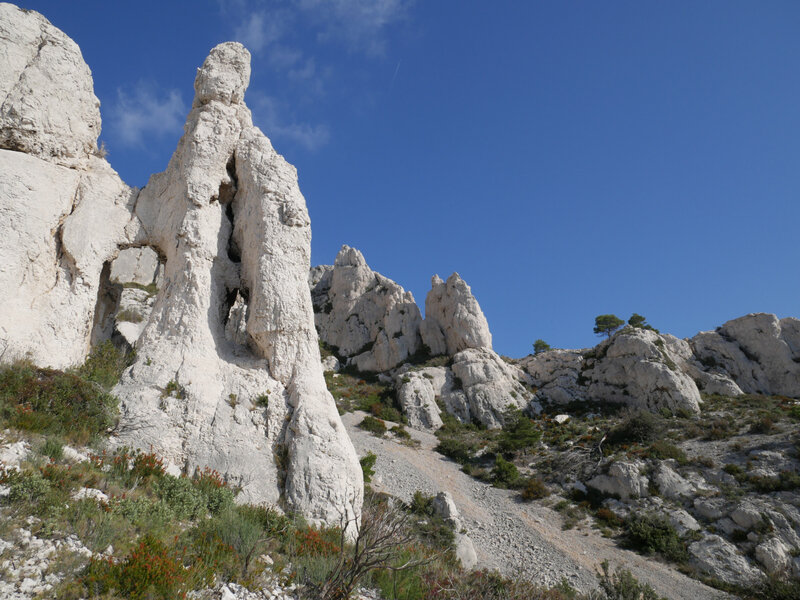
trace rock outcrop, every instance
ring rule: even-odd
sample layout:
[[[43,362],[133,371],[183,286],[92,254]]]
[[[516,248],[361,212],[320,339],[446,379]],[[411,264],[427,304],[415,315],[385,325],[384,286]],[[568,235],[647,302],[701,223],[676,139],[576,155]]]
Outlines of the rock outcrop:
[[[156,447],[176,467],[189,472],[206,465],[226,473],[238,472],[244,499],[278,502],[281,496],[280,482],[284,482],[283,496],[288,505],[315,520],[331,523],[358,512],[362,490],[360,467],[323,380],[307,278],[310,250],[310,223],[294,170],[272,147],[269,141],[254,125],[242,100],[250,75],[249,53],[238,43],[226,43],[214,48],[195,78],[196,97],[182,138],[166,171],[152,177],[136,205],[137,242],[154,246],[166,259],[164,282],[138,344],[137,360],[115,391],[123,399],[119,443]],[[241,327],[226,328],[231,317],[243,324],[246,344],[242,344]]]
[[[361,371],[381,372],[396,367],[420,350],[420,332],[421,316],[412,294],[393,281],[371,270],[360,251],[345,245],[340,250],[332,267],[316,267],[310,278],[315,309],[315,321],[321,340],[334,348],[341,357],[350,358],[348,362]]]
[[[451,369],[455,383],[451,392],[443,398],[448,410],[464,422],[479,422],[489,428],[503,427],[503,413],[510,407],[537,412],[540,408],[538,404],[532,402],[532,395],[522,383],[524,376],[516,366],[507,364],[504,360],[491,350],[485,349],[468,349],[458,353],[453,358]]]
[[[92,342],[93,332],[117,307],[107,305],[108,263],[131,238],[126,229],[137,193],[124,184],[98,151],[96,141],[100,131],[99,102],[94,94],[91,74],[76,44],[39,14],[0,3],[0,226],[0,287],[7,291],[0,299],[0,361],[26,357],[41,365],[64,369],[83,360]]]
[[[531,377],[533,385],[537,387],[537,399],[551,403],[565,403],[588,400],[621,403],[632,407],[656,411],[664,408],[674,411],[685,410],[699,413],[700,394],[695,382],[687,372],[686,361],[691,354],[687,342],[646,329],[627,327],[591,350],[552,350],[522,359],[521,365]]]
[[[432,279],[432,287],[426,298],[425,307],[425,320],[422,325],[421,333],[423,342],[430,350],[432,355],[448,354],[453,355],[463,350],[473,348],[484,348],[492,350],[492,338],[487,321],[470,288],[458,273],[454,273],[444,282],[436,274]]]
[[[172,472],[190,473],[210,466],[242,489],[242,500],[280,504],[303,513],[310,521],[333,524],[359,516],[363,485],[360,465],[324,382],[307,278],[310,265],[310,222],[295,172],[254,125],[243,99],[250,75],[250,54],[238,43],[224,43],[213,49],[196,76],[194,102],[181,140],[165,172],[153,176],[141,193],[127,187],[99,154],[95,145],[101,122],[90,73],[76,45],[37,13],[2,4],[0,8],[0,89],[4,98],[0,112],[0,285],[16,292],[0,299],[0,359],[7,361],[26,356],[38,364],[64,368],[82,362],[92,345],[122,332],[122,311],[143,308],[125,338],[137,348],[136,360],[113,391],[121,400],[120,422],[113,443],[154,450],[165,458]],[[155,254],[163,265],[163,280],[153,298],[151,285],[159,276],[142,263]],[[129,265],[111,262],[126,248],[147,248]]]
[[[800,320],[795,318],[780,319],[772,314],[759,313],[744,316],[727,322],[714,332],[701,332],[690,340],[694,354],[709,373],[725,375],[733,379],[740,389],[747,393],[800,397]]]
[[[664,337],[651,330],[628,327],[596,347],[593,358],[588,361],[583,376],[588,382],[587,396],[609,402],[622,403],[633,407],[655,411],[664,408],[673,411],[683,410],[698,413],[701,400],[699,391],[693,380],[679,368],[677,355],[673,354]]]
[[[417,371],[401,370],[395,375],[394,382],[398,402],[408,421],[408,425],[414,429],[434,431],[443,425],[436,399],[440,398],[445,390],[450,391],[452,387],[452,377],[447,369],[443,367],[432,367]]]

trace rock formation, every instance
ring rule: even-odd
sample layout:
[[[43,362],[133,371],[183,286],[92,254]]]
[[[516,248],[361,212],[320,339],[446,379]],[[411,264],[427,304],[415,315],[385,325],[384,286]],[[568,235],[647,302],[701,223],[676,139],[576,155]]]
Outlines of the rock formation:
[[[686,372],[684,355],[688,354],[688,344],[671,336],[663,336],[651,330],[627,327],[590,350],[552,350],[524,358],[520,363],[532,378],[540,401],[555,403],[589,400],[620,403],[633,407],[656,411],[661,409],[699,411],[700,393],[694,381]]]
[[[371,270],[358,250],[345,245],[340,250],[332,267],[316,267],[311,279],[315,310],[315,321],[321,340],[333,347],[340,356],[345,357],[360,371],[386,371],[399,365],[419,350],[421,316],[412,294],[393,281]]]
[[[101,155],[95,143],[100,132],[99,100],[94,96],[91,75],[76,44],[39,14],[0,3],[0,202],[0,286],[7,291],[0,299],[0,359],[7,361],[26,356],[41,365],[62,368],[82,362],[91,344],[93,329],[112,308],[104,304],[110,262],[120,246],[132,241],[126,229],[135,198],[135,191],[125,185]]]
[[[350,365],[361,371],[388,372],[414,357],[419,350],[431,356],[445,355],[451,357],[448,366],[411,370],[405,365],[392,373],[398,401],[412,427],[425,430],[435,430],[442,424],[438,399],[448,412],[464,422],[479,422],[488,427],[502,426],[503,413],[510,406],[522,409],[538,409],[538,405],[530,406],[532,395],[523,384],[528,378],[520,369],[505,362],[491,348],[491,334],[485,317],[469,286],[454,272],[445,283],[435,275],[426,300],[426,317],[423,321],[412,295],[394,282],[371,270],[358,250],[343,245],[333,266],[316,266],[308,274],[320,338]]]
[[[38,14],[0,4],[0,84],[4,97],[0,115],[0,207],[5,235],[0,236],[0,284],[16,292],[0,300],[0,354],[5,362],[26,355],[39,364],[65,368],[83,361],[91,345],[121,331],[121,278],[135,285],[129,289],[150,294],[141,259],[154,251],[163,263],[163,281],[154,298],[132,297],[128,307],[145,306],[139,331],[128,331],[127,340],[136,342],[137,358],[113,392],[121,399],[121,417],[114,443],[155,450],[167,460],[171,471],[190,473],[205,466],[218,470],[242,489],[242,500],[285,504],[315,522],[335,523],[359,515],[363,482],[357,458],[324,382],[307,280],[310,252],[310,223],[295,171],[254,125],[243,98],[250,76],[250,55],[238,42],[214,47],[195,78],[195,98],[182,138],[165,172],[153,176],[139,194],[124,185],[96,149],[100,121],[90,73],[75,44]],[[111,266],[122,248],[152,248],[139,252],[133,268],[123,260]]]
[[[714,332],[701,332],[689,341],[697,358],[710,373],[730,376],[745,393],[751,393],[800,397],[800,320],[795,318],[778,319],[775,315],[760,313],[744,316],[727,322]]]
[[[492,339],[487,321],[470,288],[457,273],[453,273],[444,283],[436,274],[432,279],[432,287],[426,298],[425,309],[425,319],[421,331],[422,339],[433,355],[445,354],[452,355],[469,348],[484,348],[492,350]]]

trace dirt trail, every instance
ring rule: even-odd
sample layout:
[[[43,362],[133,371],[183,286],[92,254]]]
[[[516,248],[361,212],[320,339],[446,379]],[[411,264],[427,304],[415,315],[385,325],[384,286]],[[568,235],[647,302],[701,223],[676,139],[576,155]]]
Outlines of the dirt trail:
[[[578,590],[587,591],[596,587],[595,573],[604,559],[614,568],[626,567],[641,581],[649,584],[661,595],[671,600],[705,600],[731,597],[682,574],[669,565],[617,547],[613,541],[603,537],[597,530],[584,526],[565,531],[561,529],[561,517],[557,512],[538,503],[523,503],[517,500],[515,493],[495,488],[473,479],[462,472],[457,464],[433,451],[437,441],[434,435],[408,430],[421,446],[412,448],[389,439],[380,439],[356,427],[366,413],[347,413],[342,418],[360,457],[370,451],[378,455],[372,487],[408,501],[417,489],[429,495],[444,491],[450,492],[467,526],[468,532],[474,543],[480,567],[495,569],[508,576],[521,576],[546,585],[554,585],[564,577]]]

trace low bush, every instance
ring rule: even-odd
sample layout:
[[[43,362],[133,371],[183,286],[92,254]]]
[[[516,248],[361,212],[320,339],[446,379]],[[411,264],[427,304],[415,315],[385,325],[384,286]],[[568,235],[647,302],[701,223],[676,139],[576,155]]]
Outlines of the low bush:
[[[542,434],[534,422],[523,414],[521,410],[511,407],[504,412],[502,432],[499,439],[500,447],[504,452],[512,452],[521,450],[532,447],[538,443],[541,438]]]
[[[658,439],[663,432],[664,428],[663,420],[658,416],[648,411],[640,411],[628,417],[610,431],[608,437],[609,444],[614,445],[632,444],[633,443],[645,444],[653,442]]]
[[[386,433],[387,429],[384,421],[368,414],[357,426],[379,437]]]
[[[112,558],[102,559],[92,559],[83,578],[84,583],[91,593],[97,596],[111,592],[115,592],[131,600],[143,600],[153,598],[168,600],[186,597],[189,574],[175,551],[167,548],[163,542],[151,536],[145,536],[135,549],[119,563],[115,563]]]
[[[40,433],[50,436],[59,436],[71,443],[86,444],[108,431],[115,423],[117,400],[95,383],[74,374],[38,367],[26,362],[19,362],[0,367],[0,422],[4,426]]]
[[[540,478],[536,477],[531,477],[526,482],[521,494],[523,500],[530,501],[544,498],[549,496],[551,492]]]
[[[512,462],[505,460],[501,455],[496,457],[495,465],[492,471],[492,478],[495,484],[502,487],[513,487],[519,482],[520,476],[518,469]]]
[[[372,476],[375,474],[374,467],[377,457],[374,453],[369,452],[359,460],[362,470],[365,485],[371,483]]]
[[[624,521],[624,525],[628,544],[632,548],[648,554],[658,554],[671,561],[679,563],[687,562],[688,556],[686,544],[680,537],[672,525],[663,516],[651,513],[644,514],[633,514]]]
[[[601,569],[597,576],[600,589],[604,592],[606,600],[661,600],[655,591],[650,585],[639,583],[629,570],[623,570],[612,573],[610,571],[608,561],[604,560],[601,564]]]
[[[154,488],[156,494],[172,511],[177,519],[195,519],[206,510],[205,498],[200,490],[194,486],[192,481],[184,477],[177,477],[166,475],[156,481]]]
[[[646,455],[652,458],[661,460],[672,459],[676,460],[679,464],[683,465],[688,463],[688,458],[683,450],[672,444],[664,440],[656,440],[649,448]]]

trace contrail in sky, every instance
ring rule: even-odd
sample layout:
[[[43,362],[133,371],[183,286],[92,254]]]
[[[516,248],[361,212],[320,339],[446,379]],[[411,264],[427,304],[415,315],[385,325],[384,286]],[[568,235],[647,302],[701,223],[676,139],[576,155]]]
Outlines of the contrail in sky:
[[[390,91],[392,90],[394,82],[398,73],[402,60],[398,61],[398,62],[392,78],[390,84]]]

